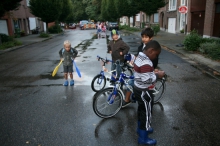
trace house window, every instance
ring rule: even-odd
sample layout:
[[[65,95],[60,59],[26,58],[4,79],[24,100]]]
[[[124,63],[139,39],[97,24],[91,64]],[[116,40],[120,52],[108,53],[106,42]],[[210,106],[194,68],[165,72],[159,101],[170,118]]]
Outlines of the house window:
[[[154,13],[154,23],[158,23],[159,21],[158,17],[158,13]]]
[[[216,6],[216,13],[220,13],[220,3],[217,3]]]
[[[169,0],[169,9],[170,11],[175,10],[176,10],[177,0]]]
[[[31,0],[26,0],[27,4],[27,6],[30,6],[29,1]]]
[[[185,1],[187,0],[181,0],[181,5],[185,5]]]
[[[140,21],[140,14],[137,14],[136,17],[136,21]]]

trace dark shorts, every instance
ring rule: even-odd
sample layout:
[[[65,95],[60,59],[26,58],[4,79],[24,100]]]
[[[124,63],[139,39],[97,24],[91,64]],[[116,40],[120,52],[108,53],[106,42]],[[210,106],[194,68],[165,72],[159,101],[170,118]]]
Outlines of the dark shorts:
[[[65,73],[72,73],[73,71],[73,65],[69,65],[71,66],[63,66],[64,72]]]

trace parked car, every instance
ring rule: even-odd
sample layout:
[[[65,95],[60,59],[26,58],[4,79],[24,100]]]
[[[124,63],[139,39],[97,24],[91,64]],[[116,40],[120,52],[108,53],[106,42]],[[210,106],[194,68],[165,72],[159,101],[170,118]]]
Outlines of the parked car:
[[[114,29],[119,30],[119,26],[117,22],[108,22],[107,27],[108,30],[110,30]]]
[[[76,29],[76,24],[74,23],[69,23],[69,27],[68,25],[69,29]]]
[[[89,22],[86,20],[82,20],[79,22],[79,26],[82,31],[84,28],[84,24],[87,24]]]
[[[84,29],[96,29],[96,25],[92,22],[87,22],[89,23],[84,24]]]

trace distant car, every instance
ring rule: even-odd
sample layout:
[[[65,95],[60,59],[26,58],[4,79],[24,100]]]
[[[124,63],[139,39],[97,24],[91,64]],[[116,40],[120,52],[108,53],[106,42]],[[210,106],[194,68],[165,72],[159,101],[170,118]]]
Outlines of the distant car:
[[[69,25],[69,29],[76,29],[76,24],[74,23],[70,23]]]
[[[108,30],[110,30],[114,29],[119,30],[119,26],[117,22],[108,22],[107,27]]]
[[[96,29],[96,24],[95,26],[94,22],[89,22],[86,24],[84,24],[84,29],[91,29],[89,28],[93,29]]]
[[[82,20],[79,22],[79,26],[82,31],[84,28],[84,24],[87,24],[89,22],[86,20]]]

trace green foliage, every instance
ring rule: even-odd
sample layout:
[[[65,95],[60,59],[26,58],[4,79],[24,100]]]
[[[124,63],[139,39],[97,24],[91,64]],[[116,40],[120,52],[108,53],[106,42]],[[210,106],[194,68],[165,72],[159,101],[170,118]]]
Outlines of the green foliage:
[[[13,10],[14,10],[20,6],[20,2],[23,0],[1,0],[0,5],[0,17],[4,16],[5,12],[7,12]]]
[[[165,6],[166,4],[165,0],[138,0],[136,3],[136,7],[138,7],[139,11],[142,11],[149,15],[151,15],[158,12],[156,11],[160,8]]]
[[[127,16],[130,17],[136,15],[138,12],[139,14],[139,11],[137,7],[135,7],[136,1],[137,0],[114,0],[115,2],[114,1],[116,9],[116,10],[118,14],[118,18],[123,16]]]
[[[109,14],[107,10],[107,0],[102,0],[101,7],[101,19],[104,20],[109,20],[110,19],[108,14]]]
[[[160,30],[160,27],[157,23],[156,25],[152,25],[151,27],[154,32],[155,37]]]
[[[199,36],[196,30],[192,30],[194,31],[191,31],[189,35],[185,36],[183,44],[184,44],[186,50],[190,51],[194,51],[198,50],[199,47],[202,40],[201,36]]]
[[[22,43],[16,40],[11,41],[5,42],[0,45],[0,50],[2,50],[16,46],[22,45]]]
[[[140,29],[139,28],[131,27],[127,26],[129,25],[120,25],[119,28],[121,30],[126,30],[135,32],[136,31],[140,31]]]
[[[74,20],[73,15],[74,10],[73,9],[73,4],[71,0],[63,0],[64,5],[62,11],[62,12],[59,17],[58,20],[58,21],[62,22],[66,22],[67,20],[71,22],[75,21]]]
[[[73,15],[74,21],[87,20],[89,19],[88,15],[87,15],[85,10],[87,6],[86,2],[84,0],[82,3],[82,0],[72,0],[73,4]]]
[[[6,42],[13,41],[13,37],[9,36],[5,34],[0,33],[1,41],[2,43]]]
[[[49,27],[48,30],[50,33],[58,33],[62,32],[62,28],[58,25],[56,25]]]
[[[40,37],[43,38],[47,38],[51,36],[47,33],[42,32],[41,34],[40,32]]]
[[[199,51],[203,53],[204,54],[206,54],[211,58],[215,60],[220,60],[220,43],[219,43],[216,41],[212,42],[208,42],[200,44],[200,46]]]
[[[59,18],[62,13],[63,9],[66,9],[64,8],[68,6],[66,5],[65,5],[63,0],[52,0],[54,1],[48,0],[31,0],[29,1],[31,13],[37,17],[41,18],[41,20],[47,23],[53,22],[59,19]]]
[[[108,21],[116,21],[118,17],[119,18],[121,16],[118,15],[118,11],[116,10],[116,6],[114,2],[114,0],[107,0],[107,6],[106,4],[107,13],[109,18]]]
[[[182,29],[181,31],[180,29],[180,33],[184,33],[184,29]]]
[[[220,39],[212,38],[202,38],[202,43],[214,43],[212,42],[220,43]]]

